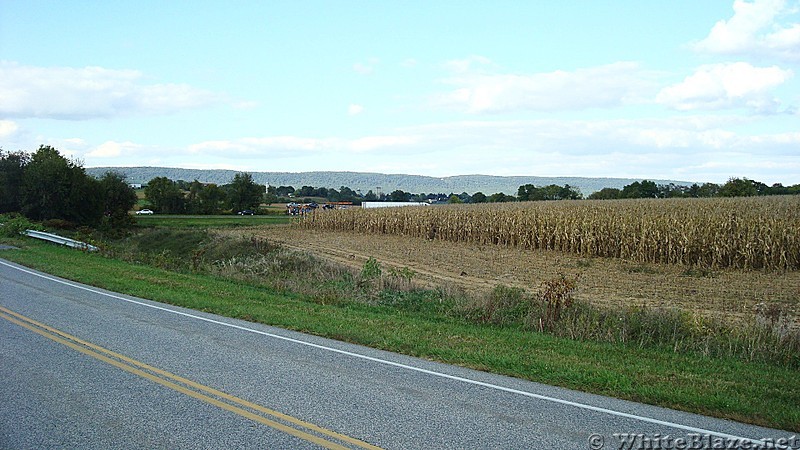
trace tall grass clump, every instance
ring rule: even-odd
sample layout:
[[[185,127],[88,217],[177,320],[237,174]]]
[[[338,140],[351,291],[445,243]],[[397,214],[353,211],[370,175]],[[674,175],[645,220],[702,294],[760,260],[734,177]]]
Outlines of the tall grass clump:
[[[576,340],[616,343],[641,348],[660,348],[678,353],[689,352],[710,357],[731,357],[746,361],[773,364],[800,369],[800,329],[792,327],[792,316],[777,304],[761,304],[748,321],[733,323],[697,315],[673,308],[619,307],[614,308],[597,306],[572,298],[579,279],[563,274],[543,282],[538,292],[531,294],[520,289],[498,286],[483,297],[475,297],[457,312],[473,321],[498,325],[514,326]]]
[[[594,256],[620,258],[647,263],[665,263],[714,268],[785,270],[800,270],[800,196],[776,196],[770,197],[692,199],[643,199],[637,200],[534,202],[366,209],[356,208],[342,210],[318,211],[303,218],[297,226],[323,230],[386,234],[458,242],[511,246],[529,249],[557,250],[589,257]]]

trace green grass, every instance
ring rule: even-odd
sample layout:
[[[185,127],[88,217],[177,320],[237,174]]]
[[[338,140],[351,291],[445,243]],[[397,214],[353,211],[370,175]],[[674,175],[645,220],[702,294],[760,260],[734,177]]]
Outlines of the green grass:
[[[256,226],[270,224],[290,223],[291,217],[284,215],[257,215],[253,216],[221,215],[206,216],[202,215],[193,216],[187,215],[154,215],[150,216],[135,216],[137,225],[143,227],[193,228],[225,228],[247,226]]]
[[[240,281],[232,281],[213,276],[172,272],[26,240],[20,250],[2,251],[1,257],[56,275],[119,292],[223,315],[310,333],[378,348],[579,390],[793,431],[800,431],[800,370],[746,362],[731,358],[714,358],[617,344],[577,341],[511,327],[475,324],[463,319],[432,314],[430,310],[413,308],[403,309],[354,303],[324,304],[298,294],[285,293]]]

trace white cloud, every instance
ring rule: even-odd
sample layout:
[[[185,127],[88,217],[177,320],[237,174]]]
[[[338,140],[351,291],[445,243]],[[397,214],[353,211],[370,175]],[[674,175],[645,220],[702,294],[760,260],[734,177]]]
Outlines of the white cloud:
[[[208,141],[190,145],[187,153],[217,156],[240,157],[268,156],[273,157],[290,157],[311,155],[330,154],[362,153],[384,149],[411,146],[417,142],[417,137],[406,135],[378,135],[376,136],[366,136],[354,139],[332,138],[310,138],[294,136],[277,136],[254,138],[244,138],[233,140]]]
[[[360,114],[364,111],[364,107],[362,105],[356,104],[350,104],[348,108],[348,115],[354,116]]]
[[[406,155],[426,154],[425,162],[437,162],[426,169],[433,173],[446,174],[483,173],[511,175],[560,175],[672,179],[695,181],[724,181],[731,176],[743,176],[764,181],[794,184],[800,182],[796,168],[800,162],[796,149],[800,146],[800,133],[748,134],[744,129],[761,119],[724,116],[681,116],[660,119],[574,120],[470,121],[433,125],[407,130],[417,137],[416,144],[403,150]],[[732,152],[737,154],[736,164],[713,170],[696,170],[691,167],[727,160]],[[415,157],[406,159],[414,162],[420,159]]]
[[[309,154],[337,148],[340,144],[340,139],[331,138],[327,139],[299,137],[295,136],[271,136],[256,138],[242,138],[234,140],[227,140],[207,141],[191,145],[187,148],[190,154],[216,155],[230,157],[244,157],[261,156],[282,157]]]
[[[792,185],[800,182],[796,174],[800,172],[800,157],[789,155],[777,157],[773,155],[749,151],[730,151],[712,154],[700,155],[695,164],[690,164],[681,168],[682,172],[696,174],[694,179],[722,182],[733,176],[749,178],[769,184],[780,182],[786,185]]]
[[[678,110],[702,110],[736,108],[745,108],[764,113],[776,113],[781,103],[768,92],[793,77],[793,71],[781,69],[777,66],[765,67],[755,67],[747,63],[739,62],[738,63],[718,64],[702,66],[693,74],[687,77],[680,83],[663,88],[656,97],[657,102]]]
[[[131,156],[131,152],[139,149],[143,146],[129,142],[131,141],[121,142],[107,141],[85,154],[86,157],[95,158],[114,158],[122,156]]]
[[[737,0],[733,3],[734,15],[728,20],[721,20],[715,24],[706,38],[693,44],[693,48],[698,51],[723,54],[747,54],[757,57],[762,57],[766,54],[790,60],[800,60],[800,23],[780,24],[793,11],[786,6],[786,0],[756,0],[752,2]]]
[[[450,60],[444,63],[444,67],[449,71],[457,73],[466,73],[475,70],[475,66],[482,67],[492,67],[493,65],[492,61],[488,58],[478,55],[473,55],[463,59]]]
[[[12,121],[6,120],[0,120],[0,138],[5,139],[9,138],[18,132],[19,128],[18,124]]]
[[[359,152],[369,151],[391,147],[408,147],[413,145],[417,142],[417,138],[413,136],[401,136],[370,136],[357,139],[348,142],[345,146],[347,148]]]
[[[465,73],[445,81],[457,89],[433,99],[435,105],[454,107],[473,114],[490,113],[501,113],[530,110],[537,111],[580,110],[590,108],[609,108],[631,103],[642,102],[648,91],[654,90],[653,83],[649,80],[653,75],[640,68],[638,64],[631,62],[619,62],[611,64],[572,71],[558,71],[526,75],[506,74],[481,74]]]
[[[800,146],[800,132],[788,132],[786,133],[779,133],[770,135],[758,136],[751,137],[752,144],[781,145],[789,145],[793,146],[795,145]]]
[[[132,70],[119,70],[96,67],[73,68],[67,67],[44,67],[26,66],[11,62],[1,61],[0,66],[0,114],[8,117],[69,119],[74,120],[136,114],[162,114],[207,106],[224,100],[221,95],[182,84],[145,84],[143,73]]]
[[[309,158],[308,170],[318,170],[321,164],[309,161],[322,161],[326,158],[343,161],[355,167],[359,165],[391,164],[400,160],[425,161],[453,174],[460,173],[459,166],[474,164],[470,171],[476,173],[495,173],[503,167],[519,169],[514,161],[529,160],[533,154],[554,154],[598,158],[612,153],[631,156],[660,152],[675,152],[689,154],[698,151],[712,152],[728,148],[769,148],[776,146],[790,148],[800,142],[800,133],[750,136],[741,134],[739,130],[747,118],[692,116],[662,119],[572,120],[467,121],[426,125],[396,130],[393,134],[365,136],[351,139],[338,137],[314,138],[295,136],[278,136],[202,142],[188,147],[188,154],[212,157],[262,160],[266,158]],[[359,153],[358,159],[346,157]]]
[[[375,69],[375,66],[379,63],[379,59],[373,57],[368,59],[367,62],[359,62],[355,63],[352,67],[355,72],[364,75],[369,75],[373,73]]]
[[[740,127],[744,119],[727,117],[692,116],[660,119],[572,120],[558,120],[552,119],[512,121],[467,121],[414,128],[406,131],[417,137],[416,142],[443,147],[468,147],[540,151],[545,150],[584,155],[608,153],[609,149],[635,149],[636,154],[644,149],[665,148],[682,149],[695,148],[712,149],[743,144],[746,140],[734,131]]]
[[[78,138],[68,138],[61,141],[68,145],[75,146],[84,146],[86,145],[86,141],[84,139]]]
[[[260,103],[256,101],[243,100],[245,101],[239,101],[234,103],[232,106],[237,109],[244,110],[250,110],[258,108],[260,105]]]
[[[353,66],[353,70],[358,73],[364,75],[368,75],[372,73],[373,72],[373,68],[362,63],[355,63]]]

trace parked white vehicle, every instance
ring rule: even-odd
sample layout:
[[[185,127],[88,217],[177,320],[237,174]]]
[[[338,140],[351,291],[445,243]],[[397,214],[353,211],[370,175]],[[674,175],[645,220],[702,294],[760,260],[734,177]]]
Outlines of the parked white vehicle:
[[[135,212],[138,215],[153,215],[154,213],[152,210],[148,209],[143,209]]]

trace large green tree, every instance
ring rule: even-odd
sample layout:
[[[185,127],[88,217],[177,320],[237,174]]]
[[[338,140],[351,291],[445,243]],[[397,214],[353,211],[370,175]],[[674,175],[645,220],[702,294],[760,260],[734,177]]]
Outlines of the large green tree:
[[[185,197],[186,203],[185,209],[188,214],[201,214],[201,206],[200,202],[199,193],[204,189],[204,185],[196,179],[188,185],[188,195]]]
[[[621,194],[621,189],[606,187],[589,195],[588,199],[606,200],[611,199],[616,199],[620,198]]]
[[[758,184],[763,185],[763,183],[757,183],[746,178],[730,178],[719,190],[717,195],[723,197],[731,197],[754,196],[759,194]]]
[[[393,191],[389,196],[389,200],[393,202],[405,202],[410,200],[411,194],[398,189],[398,190]]]
[[[257,209],[261,202],[266,191],[266,186],[257,184],[253,180],[252,175],[248,173],[237,173],[230,184],[225,186],[228,194],[228,206],[234,211],[238,211],[250,209],[253,210]]]
[[[483,203],[487,202],[487,196],[483,193],[479,191],[479,192],[474,193],[472,196],[472,202],[475,203]]]
[[[132,224],[132,219],[129,212],[133,208],[137,201],[137,197],[135,191],[126,181],[124,175],[114,172],[108,172],[99,179],[99,189],[103,203],[104,218],[103,219],[104,224],[112,228],[126,228]]]
[[[690,188],[690,195],[694,197],[702,197],[700,198],[714,197],[718,194],[720,187],[719,185],[711,182],[706,182],[701,185],[693,184]]]
[[[149,181],[145,189],[145,197],[155,211],[162,213],[173,214],[183,213],[185,210],[185,199],[183,193],[177,183],[165,177],[157,177]]]
[[[186,197],[186,212],[190,214],[204,214],[208,215],[221,213],[226,197],[226,193],[216,184],[212,183],[204,184],[195,179],[192,183],[188,184],[188,194]]]
[[[274,194],[279,197],[287,197],[295,193],[295,188],[292,186],[286,186],[272,187],[269,188],[269,192]]]
[[[519,186],[517,200],[522,201],[561,200],[573,199],[573,200],[582,198],[582,195],[578,189],[566,184],[562,187],[554,184],[540,187],[530,184]]]
[[[25,167],[21,189],[21,210],[28,217],[34,220],[63,219],[79,224],[90,225],[98,224],[103,214],[103,204],[98,180],[86,175],[84,170],[78,162],[63,157],[55,148],[48,146],[41,146],[32,156],[30,161]]]
[[[26,166],[30,159],[30,155],[26,153],[22,152],[7,153],[0,151],[0,213],[13,212],[20,212],[22,206],[21,199],[21,193],[25,166]]]
[[[517,199],[513,196],[509,195],[499,192],[490,195],[487,200],[490,203],[494,203],[515,202]]]
[[[219,214],[222,210],[226,197],[225,192],[217,185],[212,183],[204,185],[198,194],[200,209],[201,214]]]
[[[621,194],[621,198],[658,198],[660,193],[659,187],[654,181],[644,180],[640,182],[637,181],[623,187]]]

